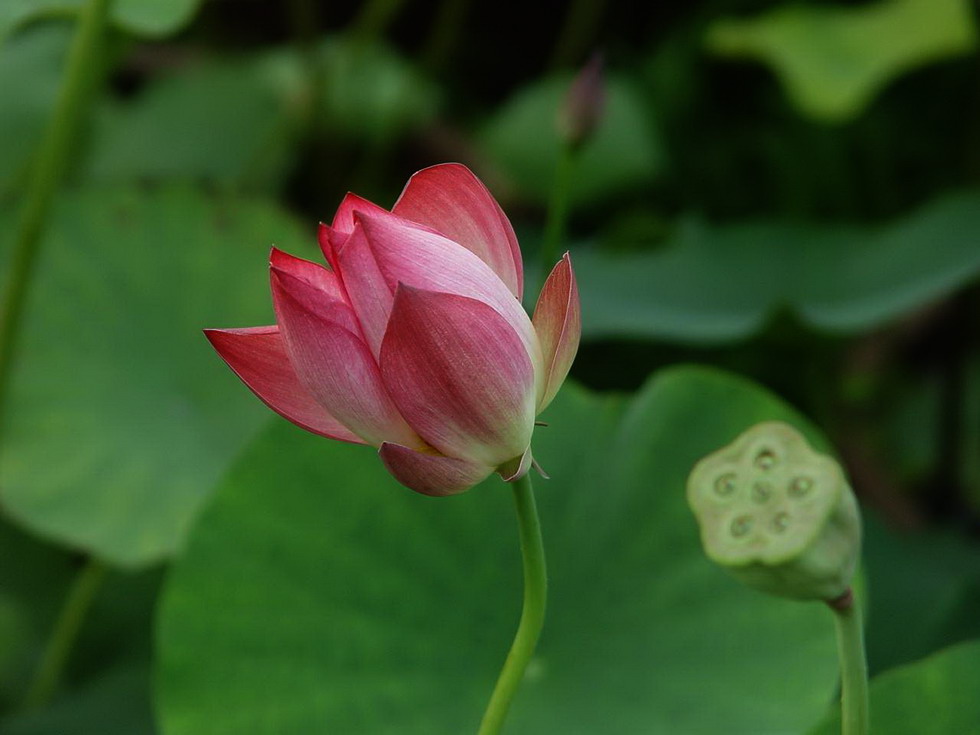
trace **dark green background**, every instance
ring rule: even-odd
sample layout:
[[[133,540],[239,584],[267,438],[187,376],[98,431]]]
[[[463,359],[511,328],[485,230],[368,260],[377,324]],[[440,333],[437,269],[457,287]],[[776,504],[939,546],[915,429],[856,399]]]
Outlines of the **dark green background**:
[[[968,0],[609,2],[480,3],[463,0],[317,3],[313,0],[115,0],[101,59],[104,75],[73,145],[70,170],[46,222],[0,438],[0,730],[15,735],[271,733],[456,733],[473,731],[517,620],[520,580],[515,528],[505,486],[495,479],[456,499],[417,497],[388,479],[372,452],[309,436],[269,414],[211,352],[200,329],[271,322],[265,262],[269,245],[315,258],[315,231],[349,189],[389,207],[412,171],[441,161],[462,160],[487,183],[513,221],[523,247],[532,306],[544,225],[562,143],[554,123],[572,77],[595,49],[605,53],[607,96],[602,120],[575,160],[567,238],[583,298],[583,343],[569,382],[535,436],[535,451],[554,479],[536,483],[553,581],[549,623],[510,722],[513,733],[832,733],[837,683],[831,619],[819,606],[770,599],[741,588],[704,559],[682,494],[689,465],[758,419],[788,417],[845,463],[865,516],[864,583],[876,732],[979,733],[980,541],[980,66],[976,10]],[[0,3],[0,269],[6,268],[27,177],[60,83],[79,0]],[[83,625],[57,696],[40,712],[18,707],[72,579],[90,557],[111,569]]]

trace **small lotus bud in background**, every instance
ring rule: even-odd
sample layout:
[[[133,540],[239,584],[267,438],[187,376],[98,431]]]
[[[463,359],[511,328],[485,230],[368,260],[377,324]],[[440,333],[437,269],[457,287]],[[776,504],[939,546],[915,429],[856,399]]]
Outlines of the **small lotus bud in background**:
[[[697,462],[688,480],[687,498],[699,522],[702,542],[707,555],[747,585],[775,595],[799,599],[834,600],[847,593],[859,557],[861,528],[858,506],[839,464],[833,458],[815,452],[797,430],[782,422],[764,422],[749,429],[728,445]]]
[[[559,133],[569,148],[577,149],[591,137],[600,122],[605,109],[606,95],[604,60],[601,52],[596,52],[575,77],[558,112],[557,126]]]

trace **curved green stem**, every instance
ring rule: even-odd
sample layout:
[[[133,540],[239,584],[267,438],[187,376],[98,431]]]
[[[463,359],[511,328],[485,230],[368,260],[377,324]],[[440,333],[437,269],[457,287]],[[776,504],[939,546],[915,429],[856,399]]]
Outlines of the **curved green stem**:
[[[524,599],[521,617],[517,632],[482,720],[478,735],[494,735],[500,733],[512,700],[524,676],[525,671],[532,657],[544,623],[547,591],[547,581],[545,557],[539,521],[530,476],[526,475],[512,484],[518,519],[524,574]]]
[[[107,571],[104,564],[91,557],[84,567],[78,572],[58,617],[24,701],[24,709],[37,709],[47,704],[56,690],[62,674],[87,613],[105,577]]]
[[[86,105],[98,65],[101,44],[109,0],[90,0],[82,10],[68,56],[65,75],[54,110],[48,124],[29,177],[0,307],[0,414],[2,411],[22,312],[37,255],[40,236],[50,206],[66,167],[76,138],[75,134]]]
[[[571,188],[577,156],[577,148],[563,143],[560,156],[556,166],[555,177],[548,206],[542,251],[542,285],[553,267],[558,256],[558,251],[564,239],[568,216]]]
[[[862,619],[859,605],[855,602],[853,594],[849,589],[842,597],[829,603],[835,617],[841,673],[842,725],[842,735],[866,735],[869,731],[869,711],[866,654],[864,645]]]

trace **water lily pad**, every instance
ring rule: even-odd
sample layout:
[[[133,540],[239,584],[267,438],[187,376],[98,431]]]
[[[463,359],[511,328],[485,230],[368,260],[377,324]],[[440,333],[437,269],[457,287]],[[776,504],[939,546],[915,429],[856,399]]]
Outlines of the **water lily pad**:
[[[440,96],[435,85],[403,58],[384,44],[337,36],[326,40],[319,48],[324,75],[321,97],[325,122],[333,132],[353,139],[383,142],[385,138],[417,127],[431,120],[438,108]]]
[[[271,320],[265,260],[271,242],[298,253],[310,245],[291,219],[269,204],[226,197],[213,198],[194,188],[168,187],[144,191],[132,189],[85,190],[61,200],[50,218],[30,296],[0,442],[0,498],[10,516],[44,536],[93,553],[115,564],[140,565],[165,557],[176,548],[195,513],[227,465],[263,422],[266,410],[230,377],[199,331],[204,327],[262,323]],[[0,253],[9,245],[12,227],[0,226]]]
[[[240,733],[385,733],[438,735],[474,732],[515,627],[519,609],[520,567],[510,490],[497,479],[455,498],[433,499],[414,494],[390,480],[371,450],[318,439],[277,419],[233,468],[169,576],[158,618],[158,706],[166,735]],[[683,492],[686,475],[694,461],[757,421],[777,418],[793,422],[820,440],[798,415],[766,392],[740,379],[707,369],[681,368],[658,374],[634,400],[596,395],[567,385],[546,414],[551,426],[537,430],[534,452],[554,479],[536,483],[550,566],[550,615],[539,651],[513,709],[507,732],[545,734],[728,732],[804,733],[832,701],[837,676],[833,622],[821,606],[769,598],[742,587],[706,560]]]
[[[0,44],[0,89],[4,90],[4,100],[0,108],[0,194],[7,193],[26,171],[30,157],[39,142],[59,89],[70,33],[65,27],[43,27],[24,32],[6,43]]]
[[[980,732],[980,699],[976,696],[980,688],[980,641],[973,641],[951,647],[915,663],[889,670],[872,680],[870,688],[871,723],[874,731],[894,735],[962,735]],[[840,732],[839,712],[835,712],[811,735],[834,735]]]
[[[204,180],[225,186],[264,191],[276,191],[288,169],[304,111],[305,93],[296,55],[272,53],[228,59],[207,59],[151,81],[135,98],[121,101],[110,98],[103,101],[93,127],[92,146],[84,175],[96,182],[176,178]]]
[[[790,308],[805,322],[819,329],[843,333],[868,329],[941,297],[973,280],[980,271],[980,253],[974,233],[980,229],[980,193],[971,191],[943,197],[899,220],[882,227],[786,224],[757,222],[715,227],[695,218],[682,222],[671,242],[659,251],[633,254],[612,254],[584,249],[573,253],[583,302],[583,329],[586,336],[659,338],[693,342],[725,341],[745,337],[760,329],[777,309]]]
[[[178,31],[193,18],[202,0],[113,0],[110,5],[110,19],[117,26],[133,34],[151,37],[162,37]],[[19,27],[39,19],[51,18],[74,17],[87,0],[5,0],[0,5],[0,43]]]
[[[859,115],[882,88],[905,72],[937,60],[968,53],[976,48],[978,36],[970,0],[880,0],[851,7],[788,3],[755,18],[741,20],[727,19],[716,21],[709,27],[706,38],[708,48],[721,55],[755,58],[770,65],[779,76],[790,98],[799,109],[812,117],[833,122],[846,121]]]
[[[285,48],[233,58],[208,58],[153,80],[133,99],[103,101],[94,124],[93,145],[84,174],[96,182],[156,179],[176,177],[265,192],[277,190],[294,162],[297,139],[310,114],[310,106],[315,98],[321,100],[321,121],[330,134],[359,142],[381,141],[426,123],[437,110],[438,94],[433,84],[387,47],[338,37],[325,40],[319,47],[324,75],[322,90],[315,96],[305,64],[295,50]]]

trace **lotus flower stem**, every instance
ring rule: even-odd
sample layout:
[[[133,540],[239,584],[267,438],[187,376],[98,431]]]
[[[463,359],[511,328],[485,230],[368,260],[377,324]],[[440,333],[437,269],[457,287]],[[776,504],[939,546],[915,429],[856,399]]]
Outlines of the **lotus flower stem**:
[[[543,274],[547,274],[557,255],[564,239],[568,216],[571,185],[574,178],[574,171],[576,167],[577,151],[576,147],[563,143],[556,167],[554,182],[548,206],[542,251]]]
[[[25,710],[37,709],[46,705],[57,689],[63,671],[87,613],[106,575],[106,567],[93,557],[81,568],[73,582],[64,605],[60,612],[24,701]]]
[[[431,73],[438,74],[444,70],[458,44],[469,9],[470,0],[442,0],[423,48],[421,55],[423,67]]]
[[[512,645],[501,672],[480,726],[479,735],[494,735],[500,733],[512,700],[531,660],[544,623],[547,591],[547,581],[545,557],[539,521],[529,473],[520,479],[512,483],[518,518],[524,573],[524,599],[520,623]]]
[[[578,57],[587,50],[596,33],[596,29],[600,28],[607,4],[606,0],[576,0],[568,4],[560,32],[553,49],[549,65],[550,70],[560,70],[573,65]]]
[[[855,601],[853,592],[849,589],[844,595],[828,603],[835,617],[841,673],[842,735],[866,735],[869,731],[869,711],[866,657],[863,636],[862,618],[859,605]]]
[[[0,412],[2,412],[21,317],[37,255],[40,238],[47,215],[75,142],[75,134],[86,107],[96,74],[109,0],[89,0],[82,10],[68,56],[65,75],[56,104],[39,149],[28,181],[0,309]]]

